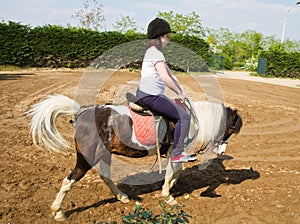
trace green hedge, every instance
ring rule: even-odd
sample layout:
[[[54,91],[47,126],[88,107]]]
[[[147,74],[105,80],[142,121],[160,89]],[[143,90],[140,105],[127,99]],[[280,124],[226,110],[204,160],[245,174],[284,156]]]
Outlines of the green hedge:
[[[267,63],[266,74],[270,76],[289,78],[300,78],[300,52],[290,52],[290,53],[277,50],[275,51],[265,51],[261,53],[260,57],[263,58],[267,58]]]
[[[13,22],[2,22],[0,25],[0,65],[14,65],[24,67],[68,67],[72,68],[79,67],[86,67],[99,56],[111,49],[119,45],[137,40],[147,39],[145,34],[122,34],[118,32],[100,32],[72,27],[70,28],[64,28],[60,26],[52,25],[48,25],[41,27],[32,27]],[[209,57],[209,46],[204,40],[194,37],[184,36],[175,34],[171,40],[188,48],[207,62]],[[182,64],[193,64],[182,59]],[[140,65],[140,61],[137,63]]]
[[[31,28],[28,26],[21,25],[13,22],[9,22],[8,24],[4,23],[0,23],[0,65],[11,65],[22,66],[25,64],[22,62],[32,59],[32,54],[30,46],[28,42],[28,38],[27,37],[30,32]]]
[[[211,56],[210,55],[209,44],[202,39],[192,36],[176,34],[170,36],[171,43],[164,50],[165,56],[167,61],[173,63],[169,66],[176,70],[182,71],[186,71],[188,70],[192,72],[208,71],[208,64],[210,61]]]

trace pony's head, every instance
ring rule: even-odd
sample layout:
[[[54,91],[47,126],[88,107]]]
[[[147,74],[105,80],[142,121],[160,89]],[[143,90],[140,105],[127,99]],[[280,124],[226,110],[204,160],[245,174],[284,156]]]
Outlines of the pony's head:
[[[241,116],[239,115],[237,110],[234,110],[229,107],[226,107],[226,126],[223,140],[224,142],[228,140],[229,137],[233,134],[237,134],[239,133],[241,129],[243,124]]]

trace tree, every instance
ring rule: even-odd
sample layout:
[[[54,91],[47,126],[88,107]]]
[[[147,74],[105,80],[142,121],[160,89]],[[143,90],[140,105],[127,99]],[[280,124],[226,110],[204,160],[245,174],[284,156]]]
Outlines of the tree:
[[[190,13],[186,15],[180,14],[178,13],[174,14],[173,11],[169,11],[171,12],[159,12],[157,16],[158,17],[164,19],[168,21],[170,25],[172,30],[176,31],[178,33],[183,34],[200,37],[200,38],[204,38],[205,36],[205,30],[201,22],[200,16],[194,12]]]
[[[279,49],[280,45],[280,40],[274,35],[270,35],[268,36],[264,36],[262,39],[261,45],[263,50],[265,51],[273,49]]]
[[[122,33],[126,33],[130,32],[135,33],[137,32],[138,26],[137,26],[135,21],[129,16],[121,16],[121,18],[118,18],[113,26],[115,29]]]
[[[214,40],[214,42],[213,43],[220,47],[224,46],[230,42],[230,41],[235,40],[237,39],[237,35],[233,32],[231,31],[227,28],[220,28],[218,29],[210,29],[206,32],[208,32],[206,39],[210,40]]]
[[[72,17],[79,20],[79,27],[89,29],[99,30],[100,29],[105,27],[101,24],[105,21],[103,14],[103,5],[99,4],[97,0],[85,0],[83,9],[76,10]]]
[[[287,52],[299,52],[300,50],[300,40],[296,41],[298,40],[293,41],[288,39],[284,41],[283,46],[283,50]]]
[[[209,34],[206,40],[209,43],[212,50],[215,53],[223,55],[228,60],[225,60],[225,68],[241,67],[245,65],[245,61],[253,58],[257,59],[259,54],[262,49],[262,41],[263,35],[255,31],[249,30],[242,33],[238,33],[232,32],[226,28],[220,28],[216,30],[209,30]]]
[[[256,58],[261,50],[262,50],[262,44],[261,46],[263,36],[262,34],[257,32],[253,30],[247,30],[239,35],[239,38],[242,43],[245,43],[246,50],[247,52],[247,56],[246,54],[247,59],[254,57]]]

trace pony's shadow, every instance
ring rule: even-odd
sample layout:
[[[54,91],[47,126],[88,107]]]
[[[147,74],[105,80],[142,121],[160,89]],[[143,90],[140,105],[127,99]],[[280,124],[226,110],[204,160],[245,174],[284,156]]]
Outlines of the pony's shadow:
[[[95,203],[88,206],[76,208],[65,212],[65,214],[66,218],[67,218],[73,214],[73,213],[77,213],[85,211],[91,208],[96,208],[102,205],[109,204],[107,203],[112,204],[118,201],[116,198],[108,198],[110,199],[106,199]]]
[[[234,158],[230,156],[224,155],[211,160],[205,169],[201,169],[200,165],[195,165],[182,171],[179,177],[178,181],[172,189],[170,193],[175,197],[181,196],[187,193],[190,194],[195,190],[207,187],[207,189],[200,194],[201,196],[214,198],[217,197],[222,197],[214,191],[222,184],[228,185],[233,184],[239,184],[244,181],[248,179],[256,179],[260,177],[259,173],[251,168],[247,169],[226,169],[223,163],[225,160],[229,160]],[[134,186],[126,184],[119,184],[119,188],[123,191],[128,194],[131,199],[138,200],[142,200],[138,195],[149,193],[154,191],[161,190],[163,180],[156,183],[145,185]],[[138,174],[133,176],[129,176],[131,178],[135,177],[140,179],[145,178],[150,174]]]
[[[174,187],[171,192],[175,197],[180,196],[186,193],[191,193],[195,190],[207,187],[207,189],[200,194],[201,196],[214,198],[216,197],[220,197],[222,196],[216,193],[216,189],[222,184],[226,185],[235,184],[239,184],[248,179],[254,180],[259,178],[260,176],[259,172],[256,171],[251,168],[247,169],[226,169],[223,163],[225,159],[226,160],[234,159],[233,157],[224,155],[213,159],[206,169],[199,169],[199,166],[194,166],[183,171],[177,183]]]
[[[233,158],[229,156],[221,156],[211,160],[208,166],[204,169],[199,169],[199,165],[195,165],[182,171],[177,183],[175,185],[171,190],[171,194],[175,197],[181,196],[187,193],[191,193],[195,190],[207,187],[207,189],[200,194],[201,196],[214,198],[217,197],[222,197],[214,191],[222,184],[228,185],[231,184],[239,184],[244,181],[248,179],[256,179],[260,177],[259,173],[251,168],[247,169],[229,169],[227,170],[223,164],[223,161],[231,159]],[[163,184],[163,180],[156,182],[152,184],[140,185],[131,185],[122,183],[118,184],[119,189],[127,194],[131,199],[135,200],[142,201],[142,199],[139,195],[145,194],[160,190]],[[87,210],[91,208],[95,208],[108,203],[114,203],[118,201],[116,198],[109,198],[95,203],[91,205],[85,207],[81,207],[70,210],[65,213],[66,217],[68,217],[74,213],[81,212]],[[129,176],[128,178],[133,179],[137,178],[138,179],[148,178],[151,177],[151,173],[140,173],[138,174]],[[162,177],[165,175],[163,173]]]

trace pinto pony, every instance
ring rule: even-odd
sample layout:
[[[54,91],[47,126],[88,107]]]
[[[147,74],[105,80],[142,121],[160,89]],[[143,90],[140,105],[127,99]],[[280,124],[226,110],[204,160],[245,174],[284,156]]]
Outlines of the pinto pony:
[[[61,187],[51,207],[55,220],[63,222],[66,218],[62,210],[62,203],[66,195],[71,189],[74,184],[78,181],[94,166],[100,164],[99,174],[110,189],[117,199],[124,203],[128,203],[130,198],[118,188],[111,179],[110,169],[112,154],[116,154],[131,157],[142,157],[162,153],[162,146],[157,152],[157,145],[147,146],[141,145],[135,137],[132,118],[128,105],[96,105],[82,108],[74,100],[62,95],[53,95],[48,97],[43,101],[33,106],[28,114],[31,118],[31,127],[30,131],[35,145],[43,144],[45,147],[54,152],[64,152],[71,148],[69,144],[58,131],[55,124],[56,118],[60,115],[73,115],[74,137],[77,156],[77,161],[74,169],[64,179]],[[209,145],[212,150],[218,154],[224,153],[228,139],[233,133],[238,134],[242,126],[242,120],[237,111],[223,105],[209,102],[193,102],[193,108],[194,116],[191,116],[191,129],[188,137],[193,144],[192,151],[195,153]],[[177,181],[182,167],[182,163],[172,163],[169,155],[166,171],[165,179],[162,189],[162,196],[166,197],[170,195],[170,190]]]

